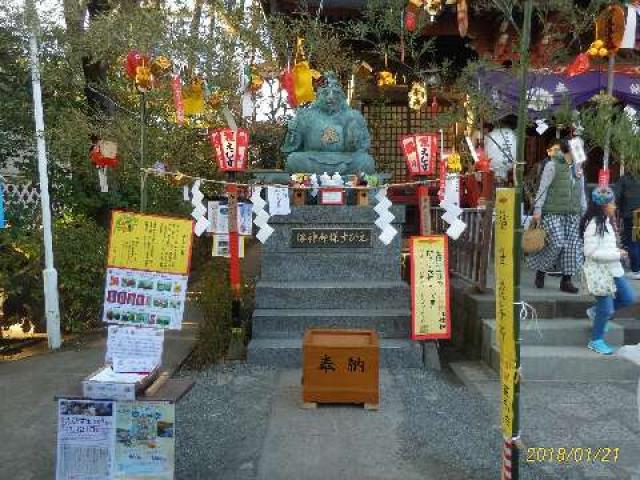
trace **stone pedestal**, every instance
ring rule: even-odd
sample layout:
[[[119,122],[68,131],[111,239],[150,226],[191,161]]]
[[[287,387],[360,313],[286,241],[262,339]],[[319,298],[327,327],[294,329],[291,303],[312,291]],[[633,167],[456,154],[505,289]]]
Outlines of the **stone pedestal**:
[[[261,275],[256,288],[256,307],[253,318],[252,337],[248,350],[249,363],[268,365],[297,367],[301,365],[302,339],[306,328],[374,328],[380,336],[380,357],[382,366],[422,367],[422,350],[419,344],[410,340],[410,288],[400,277],[401,238],[398,234],[389,245],[385,245],[377,238],[380,232],[375,223],[377,216],[372,207],[352,206],[313,206],[292,206],[292,213],[287,216],[273,216],[268,223],[276,230],[263,246],[261,262]],[[404,221],[404,207],[394,206],[391,210],[395,217],[394,226],[401,232]]]

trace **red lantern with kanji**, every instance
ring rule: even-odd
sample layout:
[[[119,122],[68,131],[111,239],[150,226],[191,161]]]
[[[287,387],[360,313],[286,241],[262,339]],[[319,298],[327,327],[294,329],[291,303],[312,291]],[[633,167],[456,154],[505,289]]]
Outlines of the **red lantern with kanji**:
[[[210,135],[210,141],[213,146],[219,169],[226,172],[235,171],[245,171],[247,168],[247,151],[249,139],[249,134],[247,130],[243,129],[231,130],[233,129],[216,129]]]
[[[438,154],[438,136],[434,133],[424,133],[405,136],[401,139],[401,146],[410,176],[417,176],[434,175],[436,172],[436,166]]]

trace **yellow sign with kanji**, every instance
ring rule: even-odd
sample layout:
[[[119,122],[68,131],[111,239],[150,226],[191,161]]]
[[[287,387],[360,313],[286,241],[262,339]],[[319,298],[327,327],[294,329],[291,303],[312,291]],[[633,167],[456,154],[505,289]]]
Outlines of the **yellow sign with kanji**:
[[[502,188],[496,190],[495,227],[495,261],[496,283],[496,341],[500,351],[501,366],[502,394],[502,426],[504,435],[509,437],[513,436],[513,406],[515,383],[516,352],[514,330],[514,264],[517,260],[514,255],[515,201],[515,190],[510,188]]]
[[[451,326],[449,292],[448,252],[448,237],[444,235],[412,236],[410,245],[411,257],[412,316],[412,339],[416,340],[437,339],[451,339]]]
[[[143,214],[121,211],[113,211],[112,216],[107,263],[108,267],[114,267],[166,273],[189,274],[192,244],[193,221],[189,219]]]

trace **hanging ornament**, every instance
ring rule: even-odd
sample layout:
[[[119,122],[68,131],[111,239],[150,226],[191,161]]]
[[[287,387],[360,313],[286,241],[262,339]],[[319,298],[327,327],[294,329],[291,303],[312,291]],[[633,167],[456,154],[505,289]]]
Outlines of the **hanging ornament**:
[[[196,76],[192,80],[190,84],[182,89],[182,94],[184,105],[184,112],[185,116],[195,116],[202,115],[204,112],[205,101],[204,100],[204,82],[201,77]]]
[[[180,75],[174,75],[171,81],[171,85],[174,103],[176,111],[176,122],[181,126],[184,122],[185,117],[184,106],[184,102],[182,94],[182,84]]]
[[[282,72],[279,79],[281,88],[287,93],[287,101],[290,107],[295,107],[298,105],[295,95],[295,84],[292,69],[288,68]]]
[[[97,137],[92,138],[93,143],[89,155],[91,161],[97,169],[101,192],[104,193],[108,192],[107,169],[116,167],[118,163],[117,150],[117,143],[112,141],[98,139]]]
[[[420,11],[424,4],[424,0],[409,0],[404,13],[404,25],[408,32],[413,32],[416,30],[418,22],[418,18]]]
[[[388,70],[388,56],[385,52],[384,62],[385,70],[381,71],[377,73],[377,83],[378,87],[392,86],[396,84],[396,79],[394,75]]]
[[[414,110],[419,110],[423,107],[427,100],[427,92],[426,85],[422,82],[414,82],[410,90],[408,95],[409,103],[409,107]]]
[[[449,172],[454,173],[458,173],[462,171],[461,156],[455,151],[448,155],[447,160],[447,168]]]
[[[468,30],[468,8],[466,0],[457,0],[457,18],[458,30],[461,37],[466,37]]]
[[[293,82],[296,104],[300,105],[311,102],[315,99],[315,92],[313,86],[313,80],[321,77],[320,73],[310,67],[309,63],[306,59],[303,46],[304,42],[304,38],[298,36],[296,43],[296,50],[293,69],[292,70]]]
[[[477,172],[488,173],[491,169],[490,165],[490,161],[485,151],[481,146],[476,149],[476,158],[478,159],[475,165],[475,169]]]
[[[430,22],[434,21],[436,16],[441,13],[443,7],[442,0],[426,0],[424,7],[425,11],[429,16]]]
[[[124,68],[127,75],[131,80],[135,80],[136,76],[136,69],[144,63],[148,63],[148,57],[136,50],[131,50],[127,55],[124,62]]]
[[[396,80],[394,75],[388,71],[381,71],[377,73],[377,85],[380,87],[392,86],[396,84]]]
[[[135,80],[135,84],[137,89],[142,93],[144,93],[152,89],[153,85],[153,77],[149,65],[148,60],[143,60],[140,65],[136,66]]]
[[[590,62],[588,54],[583,53],[579,53],[576,58],[572,64],[568,66],[565,72],[567,76],[571,77],[579,75],[584,73],[588,71],[590,66]]]
[[[208,106],[213,109],[216,110],[222,105],[222,101],[223,99],[221,93],[217,91],[213,91],[210,95],[209,94],[206,101]]]
[[[170,59],[165,56],[161,55],[153,58],[151,62],[151,72],[155,80],[162,80],[168,76],[171,71],[173,65]]]
[[[434,94],[432,99],[431,108],[431,112],[432,116],[437,116],[439,107],[436,95]]]
[[[603,48],[607,50],[606,54],[599,53],[600,56],[606,56],[610,53],[615,53],[619,49],[623,39],[625,26],[625,13],[621,6],[617,5],[609,5],[599,14],[596,23],[596,39],[604,42]]]
[[[249,87],[252,93],[256,94],[262,87],[264,83],[264,78],[260,74],[257,65],[251,65],[250,70],[250,80]]]

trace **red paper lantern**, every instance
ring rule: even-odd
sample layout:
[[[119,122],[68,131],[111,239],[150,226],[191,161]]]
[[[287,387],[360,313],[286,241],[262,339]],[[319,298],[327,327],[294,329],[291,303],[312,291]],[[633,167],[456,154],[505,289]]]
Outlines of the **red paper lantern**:
[[[245,171],[247,168],[247,151],[249,139],[249,134],[247,130],[243,129],[239,129],[235,131],[231,129],[216,129],[210,135],[210,141],[213,146],[219,169],[226,172],[233,171]]]
[[[408,170],[411,176],[415,176],[434,175],[436,171],[436,165],[438,154],[438,135],[434,133],[424,133],[405,136],[401,140],[401,146]]]
[[[149,64],[149,60],[147,56],[143,54],[136,50],[131,50],[127,55],[125,59],[124,65],[125,71],[128,77],[133,80],[136,78],[137,67]]]
[[[108,167],[115,168],[118,164],[117,149],[117,145],[115,142],[99,140],[92,145],[89,155],[91,162],[98,168]]]

